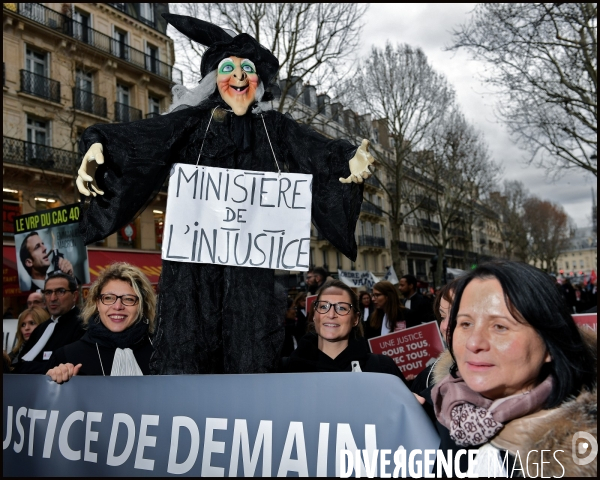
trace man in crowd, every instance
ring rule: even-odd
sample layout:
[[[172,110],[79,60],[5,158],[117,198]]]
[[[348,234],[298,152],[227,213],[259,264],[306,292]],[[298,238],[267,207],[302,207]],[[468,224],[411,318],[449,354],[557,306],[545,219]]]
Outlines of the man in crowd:
[[[76,306],[78,298],[77,284],[74,278],[61,272],[52,272],[46,281],[43,292],[46,302],[47,309],[51,315],[50,319],[38,326],[32,333],[19,356],[12,361],[15,366],[14,373],[27,374],[45,374],[48,369],[48,361],[55,350],[63,346],[74,342],[83,336],[84,332],[79,317],[80,309]]]
[[[34,290],[44,288],[44,283],[46,279],[48,270],[51,265],[50,254],[42,239],[38,233],[34,231],[28,234],[21,245],[19,254],[21,262],[33,281],[29,290]],[[58,269],[63,272],[69,275],[73,275],[73,267],[70,261],[64,258],[58,258]]]
[[[317,291],[325,282],[327,278],[328,274],[324,268],[320,267],[311,268],[307,273],[306,281],[310,294],[314,295]]]
[[[402,277],[399,282],[399,289],[404,298],[404,306],[414,314],[414,318],[421,323],[431,322],[435,320],[435,318],[431,301],[417,291],[417,278],[409,274]]]
[[[29,295],[27,299],[27,308],[37,307],[44,308],[45,310],[45,305],[44,298],[41,292],[41,290],[36,290]]]

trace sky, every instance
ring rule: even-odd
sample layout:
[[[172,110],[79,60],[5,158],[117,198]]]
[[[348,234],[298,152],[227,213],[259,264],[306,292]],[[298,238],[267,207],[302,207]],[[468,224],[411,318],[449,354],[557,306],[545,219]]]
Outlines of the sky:
[[[368,54],[372,46],[383,47],[388,39],[391,43],[407,43],[422,49],[435,69],[445,75],[456,91],[458,102],[467,118],[484,133],[493,160],[503,166],[503,179],[522,181],[532,195],[561,204],[578,227],[591,226],[592,187],[596,188],[596,177],[580,169],[568,170],[560,179],[552,181],[541,168],[525,164],[529,154],[518,148],[503,125],[499,123],[494,114],[494,105],[498,99],[478,76],[483,69],[483,63],[471,60],[467,51],[449,52],[443,48],[452,42],[452,29],[465,22],[475,4],[425,4],[371,4],[364,19],[364,26],[362,34],[362,48],[358,55],[363,56]]]

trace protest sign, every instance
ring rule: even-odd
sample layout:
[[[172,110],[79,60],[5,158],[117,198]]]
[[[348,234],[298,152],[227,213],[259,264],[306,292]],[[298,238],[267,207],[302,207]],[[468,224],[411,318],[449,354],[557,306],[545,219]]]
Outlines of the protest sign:
[[[346,271],[338,269],[338,278],[348,286],[356,288],[360,287],[364,287],[371,290],[374,284],[380,281],[372,272],[368,271]]]
[[[407,452],[438,448],[439,438],[424,410],[404,384],[394,375],[367,373],[315,373],[309,374],[197,375],[123,377],[75,377],[61,386],[40,375],[4,375],[3,380],[3,476],[74,476],[83,477],[114,476],[163,476],[170,474],[197,476],[338,476],[341,450],[388,451],[387,474],[392,474],[391,456],[401,444]],[[375,476],[379,474],[382,463],[376,459]],[[386,408],[363,408],[367,404]]]
[[[596,333],[597,331],[597,312],[592,314],[573,314],[573,318],[576,324],[582,328],[586,328]]]
[[[388,268],[388,269],[382,280],[391,282],[391,283],[395,285],[399,283],[398,277],[397,276],[393,265]]]
[[[307,317],[312,310],[314,301],[317,299],[317,295],[310,295],[306,297],[306,307]]]
[[[439,328],[436,321],[434,321],[383,336],[373,338],[369,340],[371,351],[376,354],[382,354],[392,357],[401,371],[406,375],[416,375],[434,362],[444,348]]]
[[[78,230],[79,226],[80,204],[72,204],[16,217],[14,222],[15,228],[15,243],[20,290],[25,292],[43,288],[45,280],[49,273],[60,270],[71,274],[77,278],[80,284],[90,283],[87,249]]]
[[[270,172],[259,172],[180,164],[175,164],[172,170],[169,185],[162,256],[166,260],[182,262],[214,264],[302,271],[308,271],[312,193],[312,175]]]

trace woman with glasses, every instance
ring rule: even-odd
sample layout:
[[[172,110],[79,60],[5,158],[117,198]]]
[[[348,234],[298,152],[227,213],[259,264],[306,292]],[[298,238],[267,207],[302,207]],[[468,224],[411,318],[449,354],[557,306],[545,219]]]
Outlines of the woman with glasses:
[[[149,363],[153,348],[150,338],[154,325],[156,298],[151,285],[146,276],[137,268],[126,263],[114,263],[104,270],[90,289],[82,314],[83,323],[88,327],[85,335],[78,341],[62,348],[53,353],[50,362],[51,367],[46,374],[58,383],[62,383],[77,375],[132,376],[150,374]]]
[[[319,289],[317,298],[313,304],[313,320],[314,332],[310,332],[301,339],[297,348],[289,357],[284,359],[280,370],[285,373],[314,372],[363,372],[388,373],[396,376],[404,381],[404,377],[391,358],[381,355],[372,354],[363,335],[357,296],[347,285],[338,280],[329,280]]]

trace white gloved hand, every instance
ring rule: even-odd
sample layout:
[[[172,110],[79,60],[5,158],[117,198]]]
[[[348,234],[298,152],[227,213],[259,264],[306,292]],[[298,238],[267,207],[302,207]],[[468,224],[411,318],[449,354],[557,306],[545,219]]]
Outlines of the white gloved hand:
[[[90,146],[83,159],[80,167],[78,171],[78,176],[76,182],[77,187],[80,193],[87,196],[91,195],[95,196],[104,194],[103,190],[100,190],[96,182],[95,175],[96,170],[99,165],[104,163],[103,148],[101,143],[95,143]]]
[[[357,150],[354,156],[349,162],[349,166],[351,174],[346,178],[341,178],[338,180],[342,183],[363,183],[363,179],[369,178],[374,170],[373,164],[374,160],[373,156],[368,152],[368,148],[371,143],[364,138],[360,146]]]

